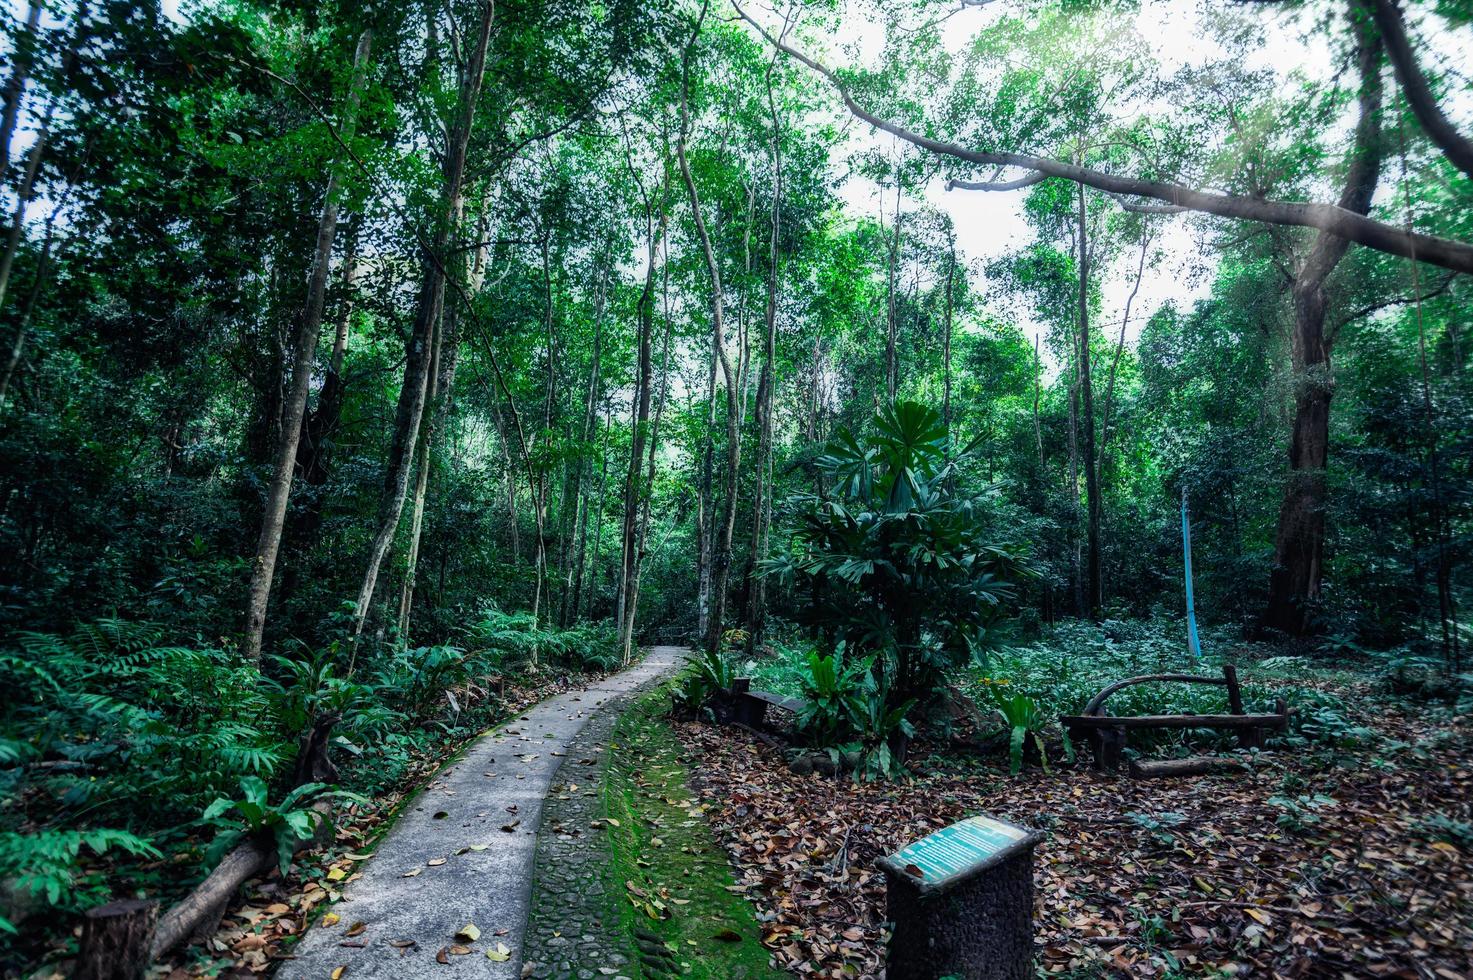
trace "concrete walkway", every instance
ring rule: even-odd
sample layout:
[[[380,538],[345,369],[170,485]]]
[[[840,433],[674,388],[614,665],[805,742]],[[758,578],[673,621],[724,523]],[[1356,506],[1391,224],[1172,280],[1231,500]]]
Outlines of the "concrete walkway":
[[[674,671],[686,656],[684,648],[655,646],[641,663],[589,687],[560,694],[522,713],[494,734],[472,744],[463,757],[440,772],[400,818],[333,910],[341,919],[331,927],[314,926],[276,975],[278,980],[325,979],[344,966],[344,979],[437,977],[520,978],[537,834],[544,799],[566,757],[565,749],[603,704]],[[473,926],[479,938],[466,939],[465,926]],[[498,944],[506,949],[506,960],[487,957],[499,954]],[[363,929],[346,936],[361,921]]]

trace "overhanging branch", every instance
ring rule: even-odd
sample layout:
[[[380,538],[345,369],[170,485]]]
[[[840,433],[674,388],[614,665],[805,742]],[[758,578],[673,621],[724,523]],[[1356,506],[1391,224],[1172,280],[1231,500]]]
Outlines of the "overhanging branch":
[[[1174,183],[1117,176],[1074,164],[1024,153],[978,151],[917,133],[873,113],[858,104],[842,80],[833,71],[775,37],[733,0],[738,15],[752,25],[769,43],[832,83],[850,113],[879,129],[925,150],[975,164],[1000,167],[1017,167],[1080,183],[1111,194],[1159,200],[1175,208],[1270,224],[1314,228],[1388,254],[1419,260],[1458,272],[1473,273],[1473,246],[1462,242],[1406,230],[1327,203],[1280,201],[1198,190]]]

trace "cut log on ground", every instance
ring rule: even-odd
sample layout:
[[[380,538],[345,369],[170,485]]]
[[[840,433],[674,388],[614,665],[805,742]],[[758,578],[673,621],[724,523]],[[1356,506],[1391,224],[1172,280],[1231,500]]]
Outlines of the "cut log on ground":
[[[160,920],[150,946],[149,960],[155,959],[170,951],[209,922],[218,922],[228,904],[245,882],[269,869],[277,860],[274,842],[267,840],[251,840],[229,852],[199,886],[166,913]]]
[[[1247,768],[1241,760],[1229,757],[1196,756],[1180,759],[1154,760],[1130,760],[1129,770],[1132,777],[1145,779],[1182,777],[1218,773],[1242,773]]]
[[[151,961],[149,943],[158,919],[158,902],[149,900],[121,900],[108,903],[89,910],[84,914],[79,954],[74,973],[76,980],[142,980]]]
[[[240,887],[253,878],[268,871],[279,859],[273,839],[249,839],[227,854],[210,874],[188,895],[161,917],[151,943],[150,959],[157,959],[187,939],[205,936],[213,932]],[[331,827],[331,804],[324,799],[311,807],[321,814],[317,834],[297,842],[296,851],[324,845]]]

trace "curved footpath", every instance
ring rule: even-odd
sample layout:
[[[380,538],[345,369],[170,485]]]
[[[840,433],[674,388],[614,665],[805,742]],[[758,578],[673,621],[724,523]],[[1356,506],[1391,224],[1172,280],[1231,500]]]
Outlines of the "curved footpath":
[[[565,758],[568,746],[603,705],[673,672],[685,658],[685,648],[655,646],[639,664],[590,686],[568,691],[533,707],[470,746],[464,755],[441,770],[398,820],[332,910],[340,919],[331,926],[315,925],[276,974],[278,980],[323,980],[344,966],[343,980],[371,977],[400,978],[433,977],[520,978],[522,973],[522,952],[543,802]]]

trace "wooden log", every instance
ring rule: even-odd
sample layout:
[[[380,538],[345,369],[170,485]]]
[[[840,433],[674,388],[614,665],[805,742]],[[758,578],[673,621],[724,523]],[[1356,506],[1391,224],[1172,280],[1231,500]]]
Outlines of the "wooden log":
[[[1241,760],[1227,757],[1197,756],[1180,759],[1154,760],[1131,760],[1129,766],[1130,775],[1135,778],[1149,779],[1156,778],[1169,778],[1225,772],[1242,772],[1247,769]]]
[[[1067,726],[1105,729],[1116,728],[1138,729],[1159,728],[1215,728],[1228,729],[1261,728],[1279,729],[1286,725],[1289,716],[1284,714],[1247,715],[1155,715],[1133,716],[1066,716],[1060,720]]]
[[[151,961],[150,944],[158,918],[158,903],[152,900],[117,900],[84,912],[79,954],[73,976],[79,980],[142,980]]]
[[[270,868],[277,860],[275,846],[267,840],[251,840],[229,852],[199,886],[161,917],[151,943],[147,947],[149,961],[162,956],[196,932],[204,922],[218,919],[239,888],[247,881]]]

